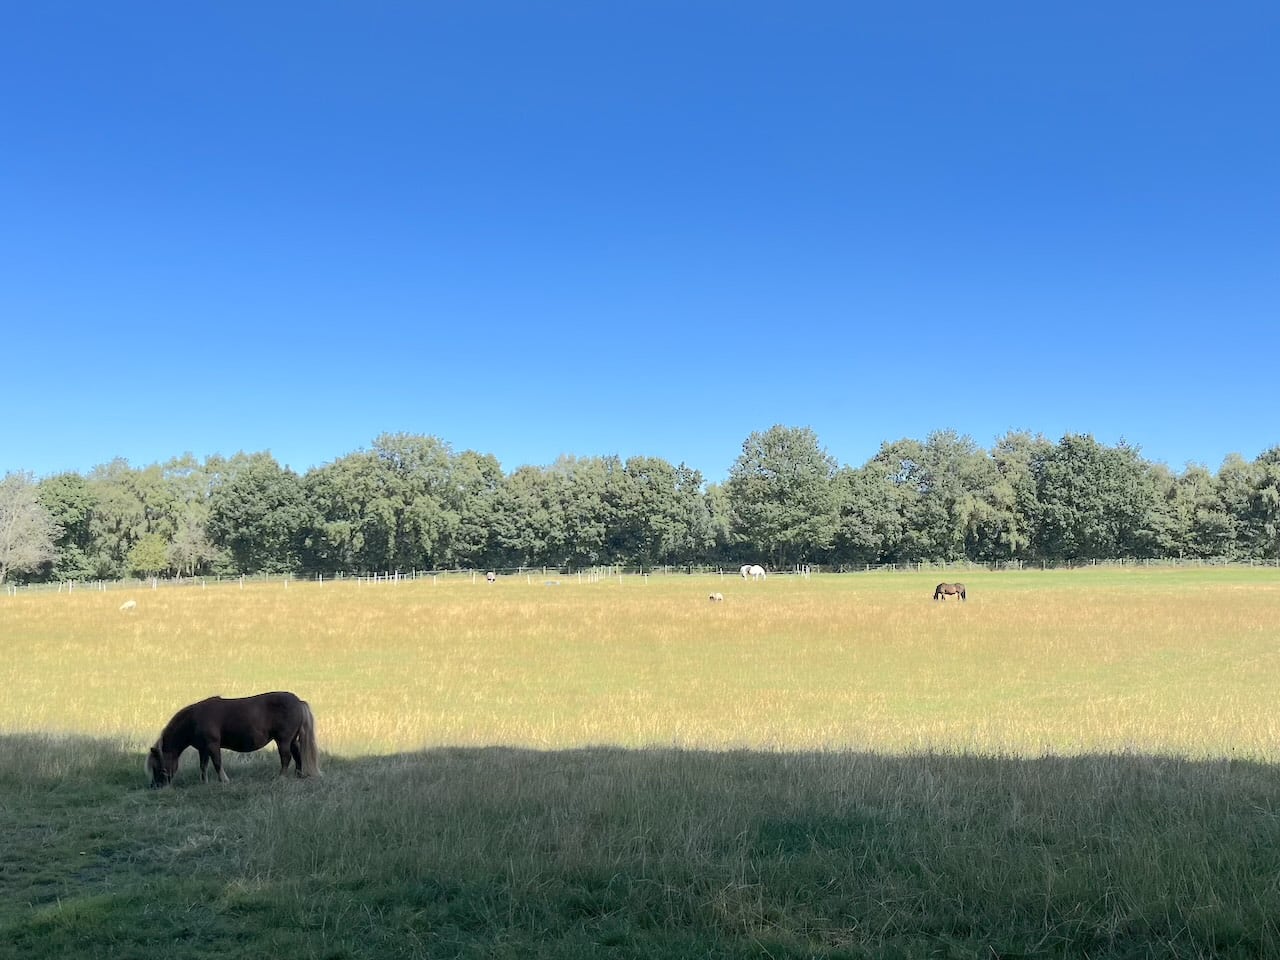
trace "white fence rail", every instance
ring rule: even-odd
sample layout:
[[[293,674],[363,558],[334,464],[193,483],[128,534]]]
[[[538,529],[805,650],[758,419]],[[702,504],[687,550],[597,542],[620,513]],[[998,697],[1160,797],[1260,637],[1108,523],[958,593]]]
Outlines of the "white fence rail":
[[[447,569],[373,572],[365,573],[320,572],[52,582],[4,585],[4,595],[11,596],[28,593],[69,593],[90,591],[149,590],[176,587],[243,586],[252,584],[277,583],[287,588],[290,583],[352,583],[372,585],[468,580],[485,585],[489,572],[503,578],[520,577],[531,583],[564,582],[595,583],[633,577],[702,575],[738,576],[738,568],[705,565],[644,567],[613,565],[578,568],[546,566],[479,569]],[[884,564],[801,565],[794,568],[768,571],[770,576],[808,576],[812,574],[903,573],[958,570],[1015,571],[1109,567],[1122,568],[1197,568],[1226,566],[1280,568],[1280,559],[1252,560],[1171,558],[1048,562],[1001,561],[989,562],[957,561],[911,562]]]

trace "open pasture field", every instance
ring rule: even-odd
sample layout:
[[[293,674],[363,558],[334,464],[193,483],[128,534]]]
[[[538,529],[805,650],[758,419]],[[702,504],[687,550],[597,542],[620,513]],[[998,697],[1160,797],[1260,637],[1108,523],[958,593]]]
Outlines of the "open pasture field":
[[[1208,570],[973,573],[967,602],[930,600],[937,573],[783,577],[752,584],[734,577],[631,577],[582,585],[574,578],[507,578],[492,586],[464,577],[396,584],[304,583],[22,596],[0,602],[0,637],[5,646],[0,731],[91,735],[146,746],[177,707],[215,693],[233,697],[270,689],[293,689],[313,704],[326,751],[348,756],[394,753],[444,745],[561,748],[588,746],[796,749],[931,750],[1024,755],[1122,751],[1280,759],[1275,677],[1280,676],[1280,570]],[[118,610],[126,596],[137,599],[136,611]]]
[[[1280,956],[1280,731],[1274,703],[1280,656],[1280,573],[1273,569],[1101,570],[965,574],[969,602],[930,600],[939,573],[790,577],[652,577],[582,583],[575,577],[504,578],[492,586],[465,577],[395,584],[301,583],[0,597],[0,838],[0,955],[112,957],[551,957]],[[312,702],[325,755],[323,779],[275,781],[273,751],[229,760],[230,785],[202,785],[189,752],[172,791],[144,791],[142,753],[177,707],[217,692],[230,696],[288,688]]]

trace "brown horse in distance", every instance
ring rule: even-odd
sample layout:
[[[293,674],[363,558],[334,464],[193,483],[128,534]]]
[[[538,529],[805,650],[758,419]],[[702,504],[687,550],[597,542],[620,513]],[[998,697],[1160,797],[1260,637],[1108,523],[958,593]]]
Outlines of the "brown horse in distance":
[[[934,600],[943,600],[948,596],[958,596],[961,601],[966,600],[966,592],[964,583],[939,583],[936,588],[933,597]]]
[[[292,759],[299,776],[316,776],[320,774],[315,720],[308,704],[291,692],[271,692],[243,698],[212,697],[182,708],[173,716],[148,754],[146,768],[151,777],[151,788],[169,785],[177,772],[180,756],[187,747],[194,747],[199,754],[202,783],[207,780],[207,766],[210,760],[219,779],[224,782],[230,780],[222,768],[221,749],[225,748],[238,752],[254,752],[274,740],[281,760],[281,776],[286,772]]]

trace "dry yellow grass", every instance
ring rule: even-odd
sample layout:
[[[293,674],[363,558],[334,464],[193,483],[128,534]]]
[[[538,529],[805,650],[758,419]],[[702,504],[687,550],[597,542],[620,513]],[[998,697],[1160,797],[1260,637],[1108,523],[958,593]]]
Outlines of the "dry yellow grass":
[[[0,731],[109,736],[135,746],[149,743],[176,708],[203,697],[291,688],[313,704],[325,750],[347,756],[390,753],[440,745],[507,745],[554,748],[601,744],[714,748],[920,750],[1018,755],[1123,751],[1278,759],[1280,744],[1271,688],[1280,665],[1280,573],[1272,569],[969,574],[970,601],[932,602],[934,575],[878,574],[740,581],[737,577],[630,577],[587,584],[565,576],[556,587],[509,577],[492,586],[465,577],[395,584],[303,583],[30,594],[1,597]],[[132,613],[118,609],[130,596],[139,602]]]

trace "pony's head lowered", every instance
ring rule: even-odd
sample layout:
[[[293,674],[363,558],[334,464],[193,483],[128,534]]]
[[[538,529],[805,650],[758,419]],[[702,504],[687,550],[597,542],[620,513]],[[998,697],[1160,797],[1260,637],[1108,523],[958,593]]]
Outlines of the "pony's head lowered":
[[[167,763],[160,749],[160,744],[158,741],[150,750],[147,756],[145,768],[151,779],[150,788],[158,788],[167,786],[171,783],[175,772],[176,761],[172,767]]]

